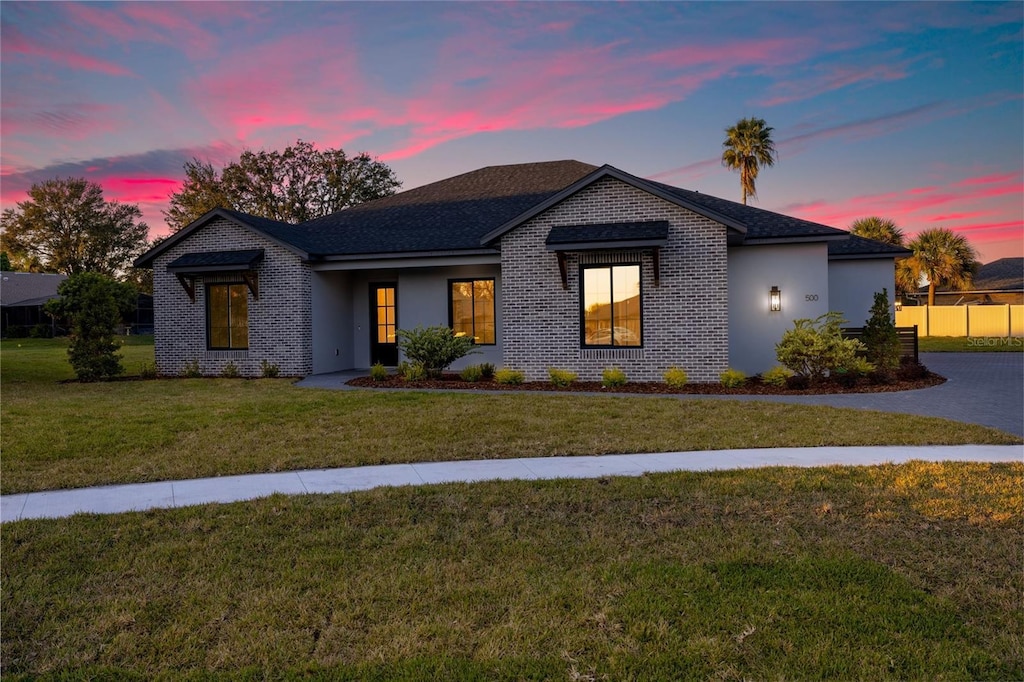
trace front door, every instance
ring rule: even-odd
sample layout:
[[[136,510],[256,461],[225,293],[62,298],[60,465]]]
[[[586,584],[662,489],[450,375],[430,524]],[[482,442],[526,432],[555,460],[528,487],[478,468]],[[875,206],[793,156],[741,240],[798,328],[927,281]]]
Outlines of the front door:
[[[370,354],[371,365],[378,363],[387,366],[396,366],[398,362],[398,351],[396,334],[397,328],[396,319],[396,300],[397,288],[395,283],[378,283],[370,285],[370,327],[371,331]]]

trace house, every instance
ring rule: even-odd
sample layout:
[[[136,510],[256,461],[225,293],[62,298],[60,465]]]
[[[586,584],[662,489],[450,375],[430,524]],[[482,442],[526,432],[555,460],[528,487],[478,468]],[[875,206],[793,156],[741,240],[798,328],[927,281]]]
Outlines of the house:
[[[866,320],[874,291],[894,291],[894,259],[908,252],[880,243],[853,237],[845,231],[636,177],[608,165],[598,167],[573,160],[487,167],[295,225],[217,208],[142,255],[135,265],[154,269],[155,346],[158,371],[173,375],[195,360],[205,374],[219,374],[230,361],[246,376],[259,375],[262,362],[278,365],[282,375],[299,376],[398,363],[397,329],[443,324],[474,338],[480,351],[454,367],[483,361],[524,371],[528,379],[546,378],[549,366],[572,370],[583,379],[598,379],[604,367],[617,366],[633,380],[658,380],[670,365],[685,368],[693,381],[714,381],[729,366],[752,374],[776,365],[774,345],[795,318],[811,318],[838,309],[855,325]]]
[[[27,337],[37,328],[46,330],[43,334],[53,337],[55,321],[43,312],[43,307],[49,300],[58,298],[57,288],[68,277],[59,274],[2,271],[0,276],[0,334],[4,337]]]
[[[970,290],[958,290],[945,286],[938,287],[935,293],[935,306],[958,305],[985,305],[1000,304],[1019,305],[1024,304],[1024,258],[1018,257],[1000,259],[980,266],[973,277]],[[918,292],[908,295],[918,305],[925,305],[928,301],[928,286],[920,288]]]

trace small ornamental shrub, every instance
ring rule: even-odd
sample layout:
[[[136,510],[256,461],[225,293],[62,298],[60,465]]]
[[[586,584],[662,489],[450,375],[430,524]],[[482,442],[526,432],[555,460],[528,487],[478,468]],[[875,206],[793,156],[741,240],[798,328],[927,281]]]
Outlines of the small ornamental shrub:
[[[720,374],[720,383],[727,388],[736,388],[742,386],[746,381],[747,377],[742,371],[729,368]]]
[[[202,376],[198,359],[194,359],[184,363],[181,375],[186,378],[198,378]]]
[[[404,361],[399,362],[396,368],[396,373],[399,377],[404,379],[411,366],[409,362],[402,360]]]
[[[412,330],[402,329],[397,330],[398,343],[403,355],[413,363],[421,366],[428,377],[437,377],[454,362],[470,354],[479,352],[474,346],[473,337],[456,335],[451,328],[443,326],[434,326],[428,327],[418,326]]]
[[[602,377],[602,386],[605,388],[614,388],[623,386],[628,382],[627,377],[624,371],[618,368],[611,367],[603,370]]]
[[[807,319],[794,319],[794,327],[784,333],[781,340],[776,346],[777,357],[780,363],[798,375],[806,376],[811,384],[817,383],[839,369],[850,367],[857,354],[865,352],[865,347],[859,340],[843,338],[840,326],[845,322],[839,313],[830,312],[813,320]]]
[[[761,374],[762,382],[767,385],[778,387],[782,387],[787,385],[787,380],[793,376],[793,372],[781,365],[777,365],[771,369]]]
[[[260,364],[262,378],[277,378],[279,375],[279,367],[277,364],[273,364],[264,359]]]
[[[136,291],[132,286],[97,273],[85,272],[73,275],[61,283],[58,288],[59,298],[51,300],[45,304],[44,310],[53,317],[70,319],[71,325],[70,341],[67,352],[69,361],[79,380],[85,382],[114,378],[124,372],[115,337],[124,315],[132,311],[136,301]]]
[[[140,364],[139,374],[140,378],[147,380],[156,379],[158,375],[155,365],[151,363],[144,362]]]
[[[388,371],[382,363],[378,362],[373,365],[370,370],[370,375],[373,380],[378,382],[386,380],[388,377]]]
[[[556,368],[549,368],[548,372],[551,383],[558,387],[566,387],[572,384],[577,378],[577,374],[567,370],[563,370]]]
[[[225,378],[236,378],[240,376],[239,370],[233,361],[229,361],[225,366],[221,372],[221,376]]]
[[[491,363],[483,363],[479,366],[482,373],[482,378],[485,380],[491,380],[494,376],[495,370],[495,366]]]
[[[495,371],[494,378],[495,382],[500,384],[513,385],[523,384],[524,378],[524,374],[520,371],[508,368],[500,368]]]
[[[402,375],[404,380],[410,382],[421,381],[430,378],[425,368],[420,363],[408,363],[406,366]]]
[[[480,381],[483,377],[483,369],[478,365],[470,365],[462,370],[459,375],[461,380],[468,382],[475,382]]]
[[[866,348],[865,355],[868,361],[874,365],[877,372],[883,373],[894,372],[899,368],[901,352],[899,337],[889,309],[887,290],[883,288],[882,292],[875,292],[870,318],[866,322],[863,333],[862,340]]]
[[[676,367],[669,367],[664,373],[663,377],[665,382],[669,387],[678,389],[681,388],[687,384],[688,378],[686,371],[684,369]]]

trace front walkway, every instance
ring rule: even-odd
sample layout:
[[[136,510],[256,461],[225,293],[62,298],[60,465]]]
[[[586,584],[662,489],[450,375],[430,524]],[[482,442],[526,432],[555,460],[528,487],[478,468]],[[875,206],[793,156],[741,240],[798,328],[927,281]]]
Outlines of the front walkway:
[[[703,471],[781,466],[869,465],[913,461],[1021,462],[1024,458],[1022,446],[967,446],[775,448],[621,455],[526,458],[403,464],[232,476],[7,495],[0,497],[0,522],[40,518],[60,518],[79,513],[107,514],[249,500],[279,494],[343,493],[380,487],[497,480],[524,480],[618,476],[639,476],[645,473],[677,471]]]
[[[947,378],[945,384],[920,390],[885,393],[856,393],[806,396],[766,396],[744,395],[714,396],[678,395],[682,399],[717,399],[822,405],[938,417],[987,426],[1024,437],[1024,353],[1017,352],[973,353],[921,353],[921,360],[930,370]],[[358,390],[397,390],[393,389],[355,389],[344,384],[356,376],[365,376],[366,372],[353,371],[307,377],[296,385],[301,387]],[[665,395],[619,394],[630,397],[671,397]]]

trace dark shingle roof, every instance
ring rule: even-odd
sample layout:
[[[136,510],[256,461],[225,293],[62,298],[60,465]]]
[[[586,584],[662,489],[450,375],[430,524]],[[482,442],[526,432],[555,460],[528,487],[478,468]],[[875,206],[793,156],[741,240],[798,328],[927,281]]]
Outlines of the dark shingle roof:
[[[67,279],[67,275],[42,273],[29,273],[5,271],[0,274],[0,305],[7,306],[29,306],[40,305],[46,301],[58,297],[57,290],[60,283]]]
[[[843,230],[723,199],[709,195],[656,182],[648,181],[653,185],[668,193],[691,203],[732,219],[746,227],[745,241],[765,239],[791,239],[805,237],[839,238],[845,234]]]
[[[264,254],[263,248],[253,250],[205,252],[189,253],[185,254],[168,264],[167,268],[171,271],[183,271],[189,269],[203,270],[213,268],[251,268],[263,258]]]
[[[877,256],[882,257],[895,257],[908,256],[913,253],[905,248],[849,234],[847,239],[839,241],[829,241],[828,246],[828,254],[831,259],[844,258],[851,258]]]
[[[1015,258],[1003,258],[980,266],[973,278],[973,288],[980,290],[1019,290],[1024,288],[1024,258],[1017,257]]]
[[[480,237],[496,226],[508,221],[594,171],[596,166],[576,161],[558,161],[488,167],[366,203],[299,225],[300,234],[290,242],[313,255],[420,252],[480,249]]]
[[[670,225],[667,221],[645,221],[637,222],[555,227],[551,229],[546,240],[547,245],[554,245],[575,244],[593,242],[610,242],[667,239]]]

